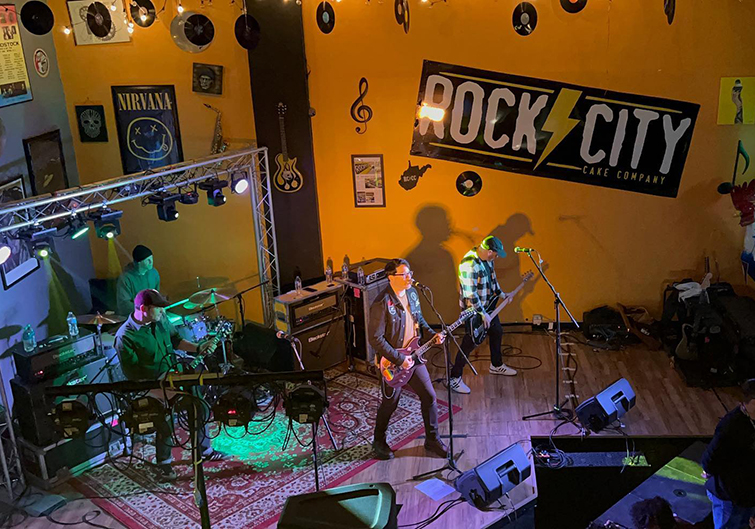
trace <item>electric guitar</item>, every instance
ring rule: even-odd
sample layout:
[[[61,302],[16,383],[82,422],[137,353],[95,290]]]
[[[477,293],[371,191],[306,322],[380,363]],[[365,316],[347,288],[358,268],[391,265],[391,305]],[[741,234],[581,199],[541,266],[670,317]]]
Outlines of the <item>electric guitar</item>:
[[[528,271],[522,277],[522,281],[503,301],[497,308],[496,305],[500,299],[499,296],[494,297],[485,309],[485,311],[491,319],[495,318],[501,310],[509,304],[515,296],[534,275],[532,271]],[[476,313],[474,317],[470,318],[467,323],[467,331],[476,346],[481,344],[484,340],[487,334],[487,330],[484,325],[484,320],[481,314]]]
[[[278,167],[274,176],[274,183],[277,189],[282,192],[291,193],[298,191],[301,187],[303,182],[303,177],[296,167],[297,158],[289,158],[287,151],[284,116],[288,107],[284,103],[279,103],[277,107],[281,140],[282,153],[276,155],[275,160]]]
[[[229,321],[221,321],[217,324],[217,328],[210,339],[211,343],[209,347],[201,354],[197,354],[189,364],[189,368],[194,369],[198,367],[204,360],[207,356],[213,353],[219,344],[232,337],[233,333],[233,323]]]
[[[430,340],[420,347],[419,342],[419,338],[417,335],[406,347],[396,350],[400,353],[413,359],[414,363],[411,368],[405,369],[396,365],[392,362],[384,357],[380,361],[380,371],[386,384],[391,387],[396,388],[404,386],[410,379],[413,373],[415,365],[427,363],[423,356],[428,350],[436,344],[434,340]],[[453,331],[475,314],[475,310],[470,308],[461,313],[459,319],[448,327],[448,331]]]

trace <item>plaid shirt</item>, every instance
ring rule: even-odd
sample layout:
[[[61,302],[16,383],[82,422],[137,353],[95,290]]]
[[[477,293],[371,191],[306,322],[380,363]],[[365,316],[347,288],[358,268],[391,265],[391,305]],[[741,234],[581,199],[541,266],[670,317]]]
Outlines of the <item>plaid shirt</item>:
[[[498,283],[494,267],[491,262],[489,268],[477,254],[477,248],[473,248],[463,257],[459,266],[460,294],[460,306],[463,311],[470,306],[479,312],[485,309],[494,296],[502,294],[502,291]]]

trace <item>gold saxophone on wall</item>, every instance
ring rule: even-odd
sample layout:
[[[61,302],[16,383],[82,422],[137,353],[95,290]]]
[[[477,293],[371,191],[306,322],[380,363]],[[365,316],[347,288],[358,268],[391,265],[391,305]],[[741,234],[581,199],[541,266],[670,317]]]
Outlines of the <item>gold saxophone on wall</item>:
[[[211,146],[211,154],[216,154],[224,152],[228,148],[228,143],[223,140],[222,127],[222,120],[221,111],[205,103],[204,106],[216,112],[216,119],[213,138]]]

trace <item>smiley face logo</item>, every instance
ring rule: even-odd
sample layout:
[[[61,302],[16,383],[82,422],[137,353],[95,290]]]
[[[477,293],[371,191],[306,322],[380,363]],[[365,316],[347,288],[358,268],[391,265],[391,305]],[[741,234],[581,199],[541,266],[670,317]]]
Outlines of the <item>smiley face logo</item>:
[[[139,159],[151,161],[157,161],[163,159],[169,155],[173,148],[174,140],[170,130],[162,122],[155,118],[149,117],[141,117],[134,120],[129,124],[126,135],[128,148],[132,155]]]

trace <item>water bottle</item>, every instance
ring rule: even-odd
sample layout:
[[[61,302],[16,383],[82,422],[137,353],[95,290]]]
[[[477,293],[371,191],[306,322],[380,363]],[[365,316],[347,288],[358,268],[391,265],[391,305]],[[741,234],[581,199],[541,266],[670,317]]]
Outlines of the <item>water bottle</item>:
[[[295,290],[297,295],[301,295],[302,293],[302,282],[299,276],[296,276],[295,281]]]
[[[75,338],[79,335],[79,331],[76,318],[73,313],[69,311],[66,319],[68,326],[68,333],[71,338]]]
[[[357,279],[359,284],[361,285],[365,285],[365,277],[364,272],[361,266],[360,266],[357,271]]]
[[[329,286],[333,284],[333,271],[330,265],[328,264],[325,270],[325,276],[326,282]]]
[[[349,268],[348,264],[344,261],[341,268],[342,280],[347,281],[349,281]]]
[[[34,351],[37,345],[36,339],[35,332],[31,325],[27,325],[24,330],[22,337],[23,345],[25,351],[28,352]]]

